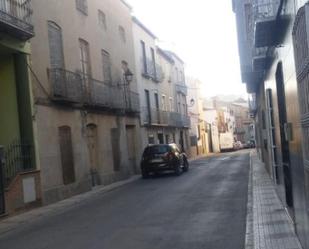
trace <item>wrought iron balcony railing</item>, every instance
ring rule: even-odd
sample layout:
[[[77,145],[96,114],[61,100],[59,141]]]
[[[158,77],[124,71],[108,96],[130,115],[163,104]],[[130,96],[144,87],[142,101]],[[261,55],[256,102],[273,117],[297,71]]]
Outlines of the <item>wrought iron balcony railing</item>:
[[[94,79],[89,76],[83,75],[79,73],[74,73],[67,70],[57,68],[59,69],[49,69],[49,75],[52,91],[52,96],[53,100],[62,103],[78,104],[86,106],[90,108],[101,108],[106,109],[121,110],[129,112],[139,112],[139,96],[138,94],[127,89],[123,85],[119,86],[105,83],[105,82]]]
[[[189,128],[190,126],[190,120],[189,116],[181,114],[181,113],[172,112],[170,113],[169,122],[169,126],[181,128]]]
[[[252,5],[253,11],[253,15],[255,27],[254,28],[254,41],[255,47],[262,47],[273,46],[278,44],[280,27],[279,23],[277,22],[277,18],[280,13],[280,0],[254,0],[253,7]]]
[[[151,79],[158,83],[163,82],[164,78],[164,73],[161,66],[159,64],[155,63],[151,60],[147,58],[146,59],[146,64],[143,58],[141,59],[142,71],[142,75],[147,78]]]
[[[251,118],[253,114],[254,116],[257,110],[256,94],[252,93],[254,94],[250,94],[249,97],[248,104],[249,102],[249,111],[251,116]]]
[[[157,109],[150,109],[150,111],[147,107],[143,107],[143,118],[144,124],[148,125],[159,126],[165,126],[183,128],[189,128],[190,126],[190,119],[188,116],[180,114],[181,113],[171,112],[165,111]]]
[[[59,68],[55,68],[53,69],[49,69],[48,73],[52,91],[52,96],[53,100],[57,101],[81,103],[83,102],[83,80],[80,74],[72,72],[69,71],[64,69]]]
[[[127,92],[126,96],[128,96],[128,98],[126,98],[125,109],[128,112],[140,112],[140,105],[139,94],[131,91]]]
[[[178,93],[180,93],[186,96],[187,96],[188,92],[188,89],[186,85],[184,84],[176,84],[175,86],[177,94]]]
[[[28,40],[34,36],[34,28],[32,22],[32,16],[33,12],[31,6],[31,0],[0,0],[0,28],[9,34],[19,39],[24,40]]]

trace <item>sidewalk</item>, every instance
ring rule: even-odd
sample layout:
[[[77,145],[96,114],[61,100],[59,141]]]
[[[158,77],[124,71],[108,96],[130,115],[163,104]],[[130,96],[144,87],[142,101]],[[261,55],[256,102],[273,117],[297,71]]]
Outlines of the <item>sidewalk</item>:
[[[282,203],[279,199],[276,193],[274,184],[265,169],[264,166],[257,157],[256,153],[251,153],[251,166],[249,183],[248,204],[247,224],[246,245],[246,249],[300,249],[302,248],[294,231],[293,225]]]

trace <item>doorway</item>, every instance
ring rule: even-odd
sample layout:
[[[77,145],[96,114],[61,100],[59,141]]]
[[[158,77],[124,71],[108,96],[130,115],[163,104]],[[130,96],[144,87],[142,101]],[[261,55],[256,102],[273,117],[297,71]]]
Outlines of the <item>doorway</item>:
[[[277,97],[278,101],[279,123],[280,127],[281,149],[282,159],[282,163],[284,178],[284,182],[286,199],[286,203],[288,207],[293,208],[293,200],[292,185],[292,181],[290,163],[290,156],[289,143],[286,138],[285,133],[285,128],[284,128],[287,123],[287,117],[286,106],[285,95],[284,80],[282,64],[281,62],[277,64],[276,77]]]
[[[100,185],[100,180],[98,172],[98,141],[97,126],[94,124],[88,124],[86,130],[87,128],[87,143],[89,155],[90,167],[90,171],[92,183],[93,187],[94,186]]]
[[[126,126],[127,145],[128,151],[129,168],[132,174],[137,174],[137,168],[136,161],[137,163],[136,156],[136,147],[135,130],[135,126]]]
[[[164,144],[164,137],[163,133],[158,133],[158,143],[160,144]]]

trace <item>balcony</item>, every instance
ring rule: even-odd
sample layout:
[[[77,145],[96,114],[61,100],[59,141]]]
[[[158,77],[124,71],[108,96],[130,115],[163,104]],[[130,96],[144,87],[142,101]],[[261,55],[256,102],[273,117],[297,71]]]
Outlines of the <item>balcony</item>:
[[[128,92],[126,96],[129,98],[126,98],[125,109],[127,113],[135,113],[140,112],[140,105],[139,94],[134,92],[130,92],[132,91]]]
[[[150,109],[150,112],[146,106],[144,109],[143,107],[143,121],[144,125],[153,126],[164,126],[182,128],[189,128],[190,126],[190,118],[187,116],[175,112],[171,112],[155,109]]]
[[[71,72],[64,69],[50,69],[48,74],[52,90],[52,100],[61,104],[78,104],[87,108],[105,110],[118,110],[122,112],[133,113],[139,112],[139,95],[136,93],[123,88],[123,86],[112,85],[80,74]]]
[[[145,125],[154,126],[168,126],[168,122],[169,112],[157,109],[150,109],[150,110],[146,107],[143,108],[144,123]]]
[[[172,112],[170,113],[169,122],[169,126],[180,128],[190,128],[190,117],[186,115],[182,115],[181,113]]]
[[[141,65],[143,65],[142,72],[142,76],[148,79],[150,79],[157,83],[159,83],[163,82],[164,78],[164,74],[161,66],[156,63],[153,63],[153,61],[147,58],[145,62],[142,58],[141,61],[142,61]]]
[[[178,93],[180,93],[186,96],[187,96],[188,92],[188,89],[186,85],[184,84],[176,84],[175,86],[177,94]]]
[[[266,47],[279,45],[281,41],[282,37],[282,31],[286,28],[288,23],[288,19],[284,16],[280,16],[281,12],[281,8],[282,8],[280,0],[254,0],[253,7],[253,14],[255,23],[254,32],[254,39],[255,47],[259,48],[260,47]]]
[[[59,102],[78,103],[82,103],[83,101],[83,80],[80,74],[75,73],[68,71],[64,69],[57,68],[55,69],[50,69],[48,70],[49,80],[51,85],[52,93],[52,97],[53,101]]]
[[[266,48],[268,47],[263,47],[261,48],[253,48],[253,56],[252,67],[254,72],[262,72],[266,70],[267,70],[269,63],[270,58],[269,57],[267,54],[268,49]]]
[[[255,117],[257,111],[257,107],[256,94],[250,94],[249,97],[249,109],[250,117],[253,118]]]
[[[33,37],[34,35],[34,28],[32,22],[32,14],[33,12],[31,6],[31,0],[0,0],[0,31],[8,34],[18,39],[25,41]]]

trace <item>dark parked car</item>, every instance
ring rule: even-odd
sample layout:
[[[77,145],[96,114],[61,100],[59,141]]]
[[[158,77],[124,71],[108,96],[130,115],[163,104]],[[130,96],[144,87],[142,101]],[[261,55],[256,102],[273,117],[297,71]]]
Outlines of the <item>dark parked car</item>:
[[[150,145],[145,148],[142,158],[141,165],[141,170],[143,178],[147,178],[151,173],[156,173],[164,171],[173,170],[178,177],[184,170],[184,172],[188,171],[189,167],[188,159],[185,153],[184,153],[178,148],[176,144],[163,144],[159,145]]]

